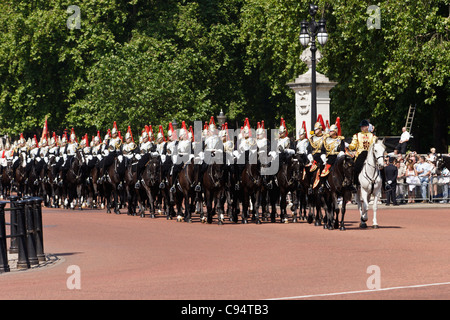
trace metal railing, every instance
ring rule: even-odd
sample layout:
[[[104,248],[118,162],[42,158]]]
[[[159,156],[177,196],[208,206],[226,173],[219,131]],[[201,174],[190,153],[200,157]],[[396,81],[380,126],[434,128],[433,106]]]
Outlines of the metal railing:
[[[43,241],[43,235],[42,212],[41,205],[43,200],[39,197],[26,197],[20,198],[16,196],[10,196],[9,201],[0,201],[0,273],[10,271],[7,246],[7,239],[10,238],[10,246],[9,253],[18,253],[17,269],[27,269],[40,263],[45,261]],[[5,214],[10,211],[10,234],[6,235],[6,223]],[[8,203],[10,204],[10,208],[5,208]]]
[[[440,203],[450,203],[449,193],[450,185],[449,183],[444,183],[439,181],[439,179],[435,179],[431,178],[431,179],[416,183],[397,183],[396,192],[396,196],[397,202],[402,203],[409,203],[424,202],[433,203],[431,202]],[[384,201],[387,199],[387,190],[382,190],[381,200]]]

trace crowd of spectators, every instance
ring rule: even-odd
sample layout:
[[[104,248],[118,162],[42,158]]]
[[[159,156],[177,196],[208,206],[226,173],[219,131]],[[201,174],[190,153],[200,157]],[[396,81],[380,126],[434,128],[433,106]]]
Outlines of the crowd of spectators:
[[[448,169],[444,167],[441,171],[436,167],[437,157],[435,148],[431,148],[429,153],[425,155],[420,155],[413,151],[406,152],[406,154],[402,154],[395,150],[391,153],[386,155],[386,167],[389,163],[389,159],[394,158],[393,163],[398,169],[396,189],[397,201],[405,203],[415,203],[417,200],[424,203],[429,202],[450,203],[449,195],[450,173]]]

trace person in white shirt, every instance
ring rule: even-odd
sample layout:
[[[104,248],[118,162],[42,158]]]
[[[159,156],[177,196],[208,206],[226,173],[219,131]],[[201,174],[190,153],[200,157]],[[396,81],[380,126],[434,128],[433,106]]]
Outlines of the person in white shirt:
[[[402,129],[402,133],[399,142],[395,148],[396,149],[398,150],[399,154],[405,154],[406,152],[407,144],[410,138],[410,134],[406,129],[406,127],[403,127]]]

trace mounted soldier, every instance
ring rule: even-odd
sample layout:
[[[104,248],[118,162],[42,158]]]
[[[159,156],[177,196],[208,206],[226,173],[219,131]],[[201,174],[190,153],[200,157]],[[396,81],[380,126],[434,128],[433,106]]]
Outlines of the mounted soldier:
[[[313,172],[317,170],[316,178],[313,184],[313,189],[317,186],[320,180],[320,162],[322,162],[324,166],[326,162],[326,156],[324,152],[322,147],[325,136],[323,133],[324,125],[323,119],[320,114],[314,126],[314,133],[309,139],[309,144],[307,148],[308,153],[307,157],[310,162],[310,172]]]
[[[141,182],[144,183],[142,179],[142,173],[151,156],[151,153],[156,151],[156,146],[153,142],[153,131],[151,126],[146,125],[144,130],[143,130],[140,138],[140,142],[139,149],[140,155],[135,157],[138,159],[137,168],[137,181],[135,187],[137,189],[139,189],[141,185]]]
[[[241,177],[246,164],[250,163],[250,160],[253,164],[254,160],[252,155],[256,155],[257,148],[256,141],[251,135],[251,130],[250,123],[247,117],[244,122],[244,126],[241,129],[241,133],[238,139],[239,144],[237,150],[233,151],[236,158],[237,177]],[[240,179],[236,182],[235,189],[238,190],[240,189]]]
[[[306,126],[306,122],[304,120],[303,123],[302,127],[299,131],[298,135],[298,139],[296,145],[296,152],[300,157],[300,158],[304,164],[306,164],[308,159],[307,158],[307,151],[309,144],[309,140],[307,134]]]
[[[356,151],[355,160],[354,177],[354,181],[355,185],[359,186],[359,182],[358,177],[361,171],[365,161],[367,157],[367,153],[370,147],[377,139],[377,138],[373,133],[369,132],[369,120],[362,120],[359,125],[361,130],[360,132],[353,135],[352,141],[348,147],[348,149],[352,151]]]
[[[323,152],[325,152],[326,156],[325,168],[320,176],[322,177],[328,176],[330,168],[335,164],[337,158],[345,154],[345,146],[344,137],[340,135],[340,127],[339,123],[331,125],[329,131],[328,135],[324,138],[323,143]]]
[[[99,183],[103,183],[106,180],[108,168],[112,165],[116,156],[121,155],[122,140],[119,135],[119,133],[116,122],[115,120],[113,124],[113,129],[105,136],[104,143],[107,148],[103,148],[102,153],[103,159],[99,162],[100,174]],[[111,133],[111,135],[108,134]]]

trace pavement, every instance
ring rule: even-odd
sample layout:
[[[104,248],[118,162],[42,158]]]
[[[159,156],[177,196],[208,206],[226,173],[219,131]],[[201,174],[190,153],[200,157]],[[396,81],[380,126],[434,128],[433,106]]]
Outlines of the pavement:
[[[154,219],[112,214],[106,214],[104,210],[79,210],[43,209],[45,264],[23,271],[14,270],[13,258],[10,265],[12,271],[0,274],[0,299],[53,300],[122,299],[183,300],[336,299],[450,299],[450,231],[450,204],[425,204],[417,203],[395,207],[379,205],[378,216],[379,229],[371,228],[371,210],[369,210],[369,229],[359,229],[359,213],[354,205],[349,205],[345,218],[346,231],[326,230],[303,221],[296,223],[234,224],[228,221],[222,226],[200,223],[198,215],[194,215],[192,223],[184,223],[158,216]],[[374,265],[381,271],[381,290],[369,290],[368,285]],[[71,282],[79,276],[80,288],[71,287]]]

